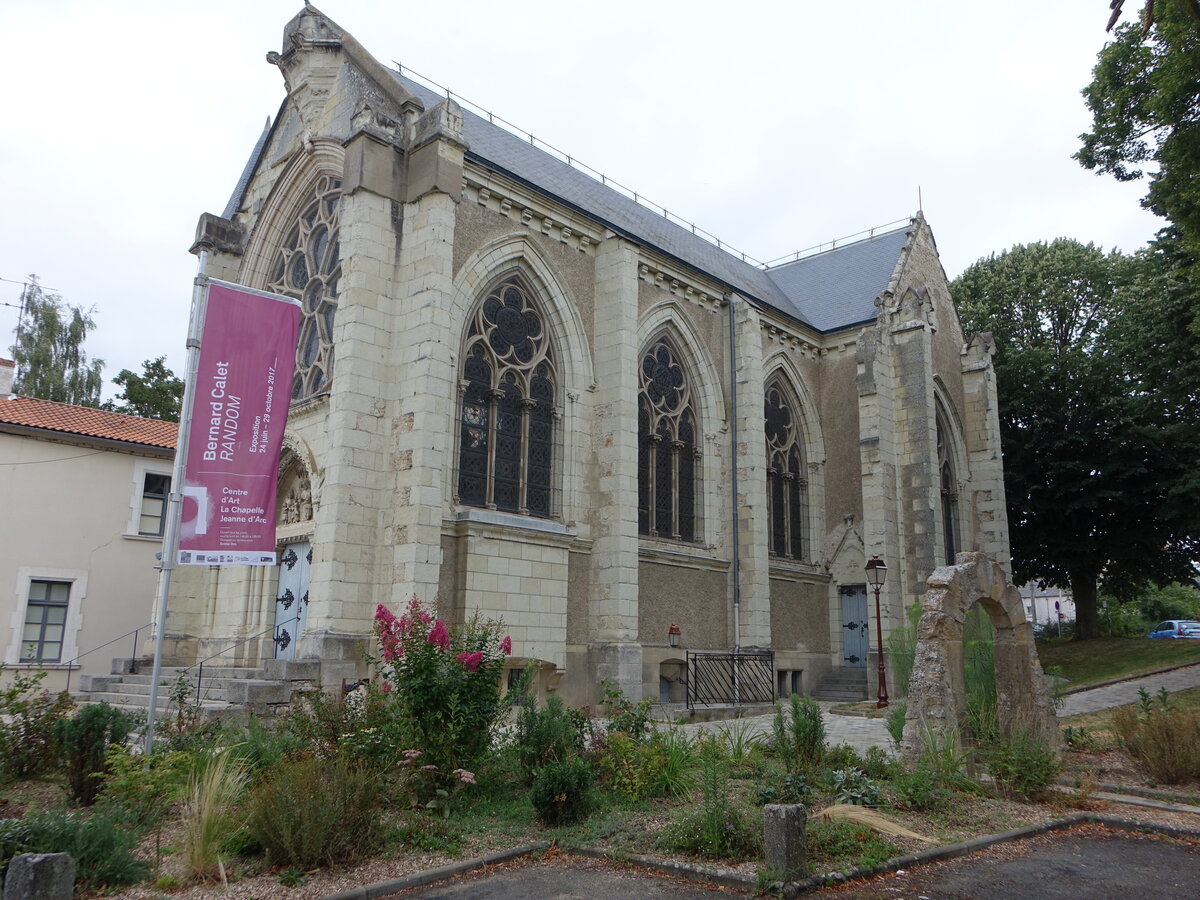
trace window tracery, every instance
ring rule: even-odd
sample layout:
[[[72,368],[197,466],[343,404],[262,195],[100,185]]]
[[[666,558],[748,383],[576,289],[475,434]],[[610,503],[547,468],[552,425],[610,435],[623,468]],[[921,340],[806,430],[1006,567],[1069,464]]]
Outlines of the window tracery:
[[[340,179],[326,175],[317,180],[313,198],[301,212],[277,254],[266,289],[301,300],[302,313],[291,399],[301,400],[329,390],[334,367],[333,329],[337,306],[338,284],[341,275],[339,233]]]
[[[640,384],[639,407],[639,533],[689,542],[696,540],[696,475],[700,452],[697,442],[698,431],[690,387],[677,353],[666,338],[657,341],[643,357],[639,371]]]
[[[958,502],[957,483],[943,419],[940,410],[936,412],[936,448],[940,485],[941,507],[945,563],[949,565],[953,565],[959,548],[958,525]]]
[[[464,504],[546,518],[551,517],[556,378],[552,350],[543,319],[523,282],[511,277],[489,292],[473,311],[464,351],[460,433],[458,501]]]
[[[806,524],[808,515],[806,467],[800,431],[793,408],[784,391],[776,382],[768,387],[765,394],[764,416],[767,462],[767,495],[769,530],[768,542],[771,555],[801,560],[806,556]]]

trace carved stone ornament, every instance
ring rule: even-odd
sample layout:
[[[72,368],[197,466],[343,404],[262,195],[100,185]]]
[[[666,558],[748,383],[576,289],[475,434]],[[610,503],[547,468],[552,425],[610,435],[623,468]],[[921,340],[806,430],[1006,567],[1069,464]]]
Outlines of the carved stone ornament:
[[[313,506],[309,477],[301,471],[294,471],[288,475],[281,491],[277,514],[277,525],[292,525],[313,520]]]

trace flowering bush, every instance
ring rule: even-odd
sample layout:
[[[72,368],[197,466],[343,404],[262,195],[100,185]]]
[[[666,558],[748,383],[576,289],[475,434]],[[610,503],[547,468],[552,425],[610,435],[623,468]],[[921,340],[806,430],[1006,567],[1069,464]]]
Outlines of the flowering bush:
[[[452,626],[436,620],[415,597],[399,618],[381,604],[377,609],[374,624],[383,658],[375,661],[391,689],[399,708],[412,724],[414,740],[430,766],[444,773],[469,766],[483,755],[491,740],[493,727],[503,710],[500,700],[500,678],[506,656],[511,653],[511,638],[499,636],[503,625],[474,616],[464,624]]]

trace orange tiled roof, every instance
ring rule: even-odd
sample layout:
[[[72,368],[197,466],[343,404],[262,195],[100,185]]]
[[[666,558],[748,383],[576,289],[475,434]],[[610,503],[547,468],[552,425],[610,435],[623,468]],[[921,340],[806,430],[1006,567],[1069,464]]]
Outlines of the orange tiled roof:
[[[0,397],[0,424],[11,424],[61,433],[99,438],[174,450],[178,428],[177,424],[85,407],[13,395],[8,397]]]

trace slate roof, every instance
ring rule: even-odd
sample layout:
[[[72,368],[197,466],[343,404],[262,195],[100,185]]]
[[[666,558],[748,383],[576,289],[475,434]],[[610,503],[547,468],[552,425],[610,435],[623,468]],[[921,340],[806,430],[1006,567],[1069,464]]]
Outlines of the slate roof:
[[[907,242],[912,226],[906,225],[898,229],[770,269],[768,274],[809,322],[820,330],[825,331],[874,320],[876,313],[874,301],[888,285],[900,255]]]
[[[648,244],[747,296],[764,303],[820,331],[830,331],[874,319],[874,301],[888,283],[907,238],[910,226],[765,271],[731,254],[486,119],[464,108],[464,136],[469,146],[468,157],[486,167],[505,174],[567,204],[642,243]],[[428,110],[444,99],[440,94],[401,74],[391,73],[404,88],[422,101]]]
[[[0,400],[0,426],[7,424],[65,434],[103,439],[169,450],[175,450],[178,424],[85,407],[13,395]]]

